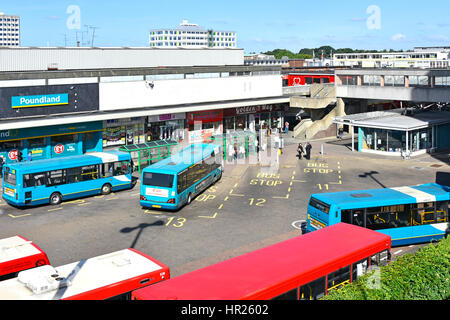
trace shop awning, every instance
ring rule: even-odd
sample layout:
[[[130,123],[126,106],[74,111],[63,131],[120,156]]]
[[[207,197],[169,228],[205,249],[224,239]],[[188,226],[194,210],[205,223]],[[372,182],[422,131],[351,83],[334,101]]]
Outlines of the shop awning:
[[[410,131],[447,123],[450,123],[450,112],[444,111],[412,111],[405,109],[395,109],[397,110],[383,111],[379,111],[348,115],[340,117],[336,117],[333,122],[337,124],[380,129],[403,131]]]

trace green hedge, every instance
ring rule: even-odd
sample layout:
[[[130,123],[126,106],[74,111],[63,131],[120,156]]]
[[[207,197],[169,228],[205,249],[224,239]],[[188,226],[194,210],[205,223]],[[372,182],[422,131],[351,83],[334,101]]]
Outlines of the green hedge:
[[[359,278],[357,281],[327,295],[321,300],[442,300],[450,298],[450,237],[439,242],[420,249],[414,254],[406,254],[401,256],[389,265],[368,273]]]

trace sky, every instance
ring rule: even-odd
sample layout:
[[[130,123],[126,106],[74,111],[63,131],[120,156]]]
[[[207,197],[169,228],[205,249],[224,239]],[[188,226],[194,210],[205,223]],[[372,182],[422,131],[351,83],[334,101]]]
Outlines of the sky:
[[[93,40],[94,45],[102,47],[119,46],[139,47],[148,46],[148,33],[150,29],[167,28],[176,28],[184,19],[209,29],[237,32],[237,46],[244,49],[245,53],[264,52],[278,48],[291,50],[296,53],[303,48],[315,48],[326,45],[336,48],[347,48],[371,50],[391,49],[398,50],[408,50],[418,46],[450,46],[450,1],[446,0],[422,1],[412,0],[407,1],[401,0],[323,0],[319,1],[287,0],[280,1],[268,0],[192,0],[188,1],[174,0],[169,1],[139,0],[116,1],[94,0],[13,0],[0,3],[0,12],[21,16],[21,46],[75,46],[78,39],[84,46],[91,46]]]

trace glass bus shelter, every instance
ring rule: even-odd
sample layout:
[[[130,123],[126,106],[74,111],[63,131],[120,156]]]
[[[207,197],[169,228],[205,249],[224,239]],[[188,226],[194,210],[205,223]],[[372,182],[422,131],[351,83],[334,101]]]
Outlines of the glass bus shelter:
[[[255,133],[251,131],[233,131],[218,135],[214,135],[210,137],[210,142],[223,146],[224,158],[225,161],[230,155],[230,149],[238,149],[238,156],[244,156],[244,155],[240,154],[239,151],[243,145],[245,152],[245,156],[247,158],[250,154],[255,155],[256,153],[256,147],[255,143],[257,138]]]
[[[123,146],[118,149],[121,151],[131,153],[131,157],[134,163],[134,169],[137,169],[140,174],[144,168],[163,159],[170,157],[173,154],[179,152],[179,145],[177,141],[169,139],[165,140],[152,141],[144,143],[128,145]]]

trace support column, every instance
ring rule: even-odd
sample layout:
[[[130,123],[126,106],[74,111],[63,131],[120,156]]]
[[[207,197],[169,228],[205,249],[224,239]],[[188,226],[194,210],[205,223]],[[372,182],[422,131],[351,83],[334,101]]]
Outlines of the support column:
[[[355,150],[354,145],[354,137],[355,139],[354,130],[354,126],[350,125],[352,136],[352,152],[356,151]]]

